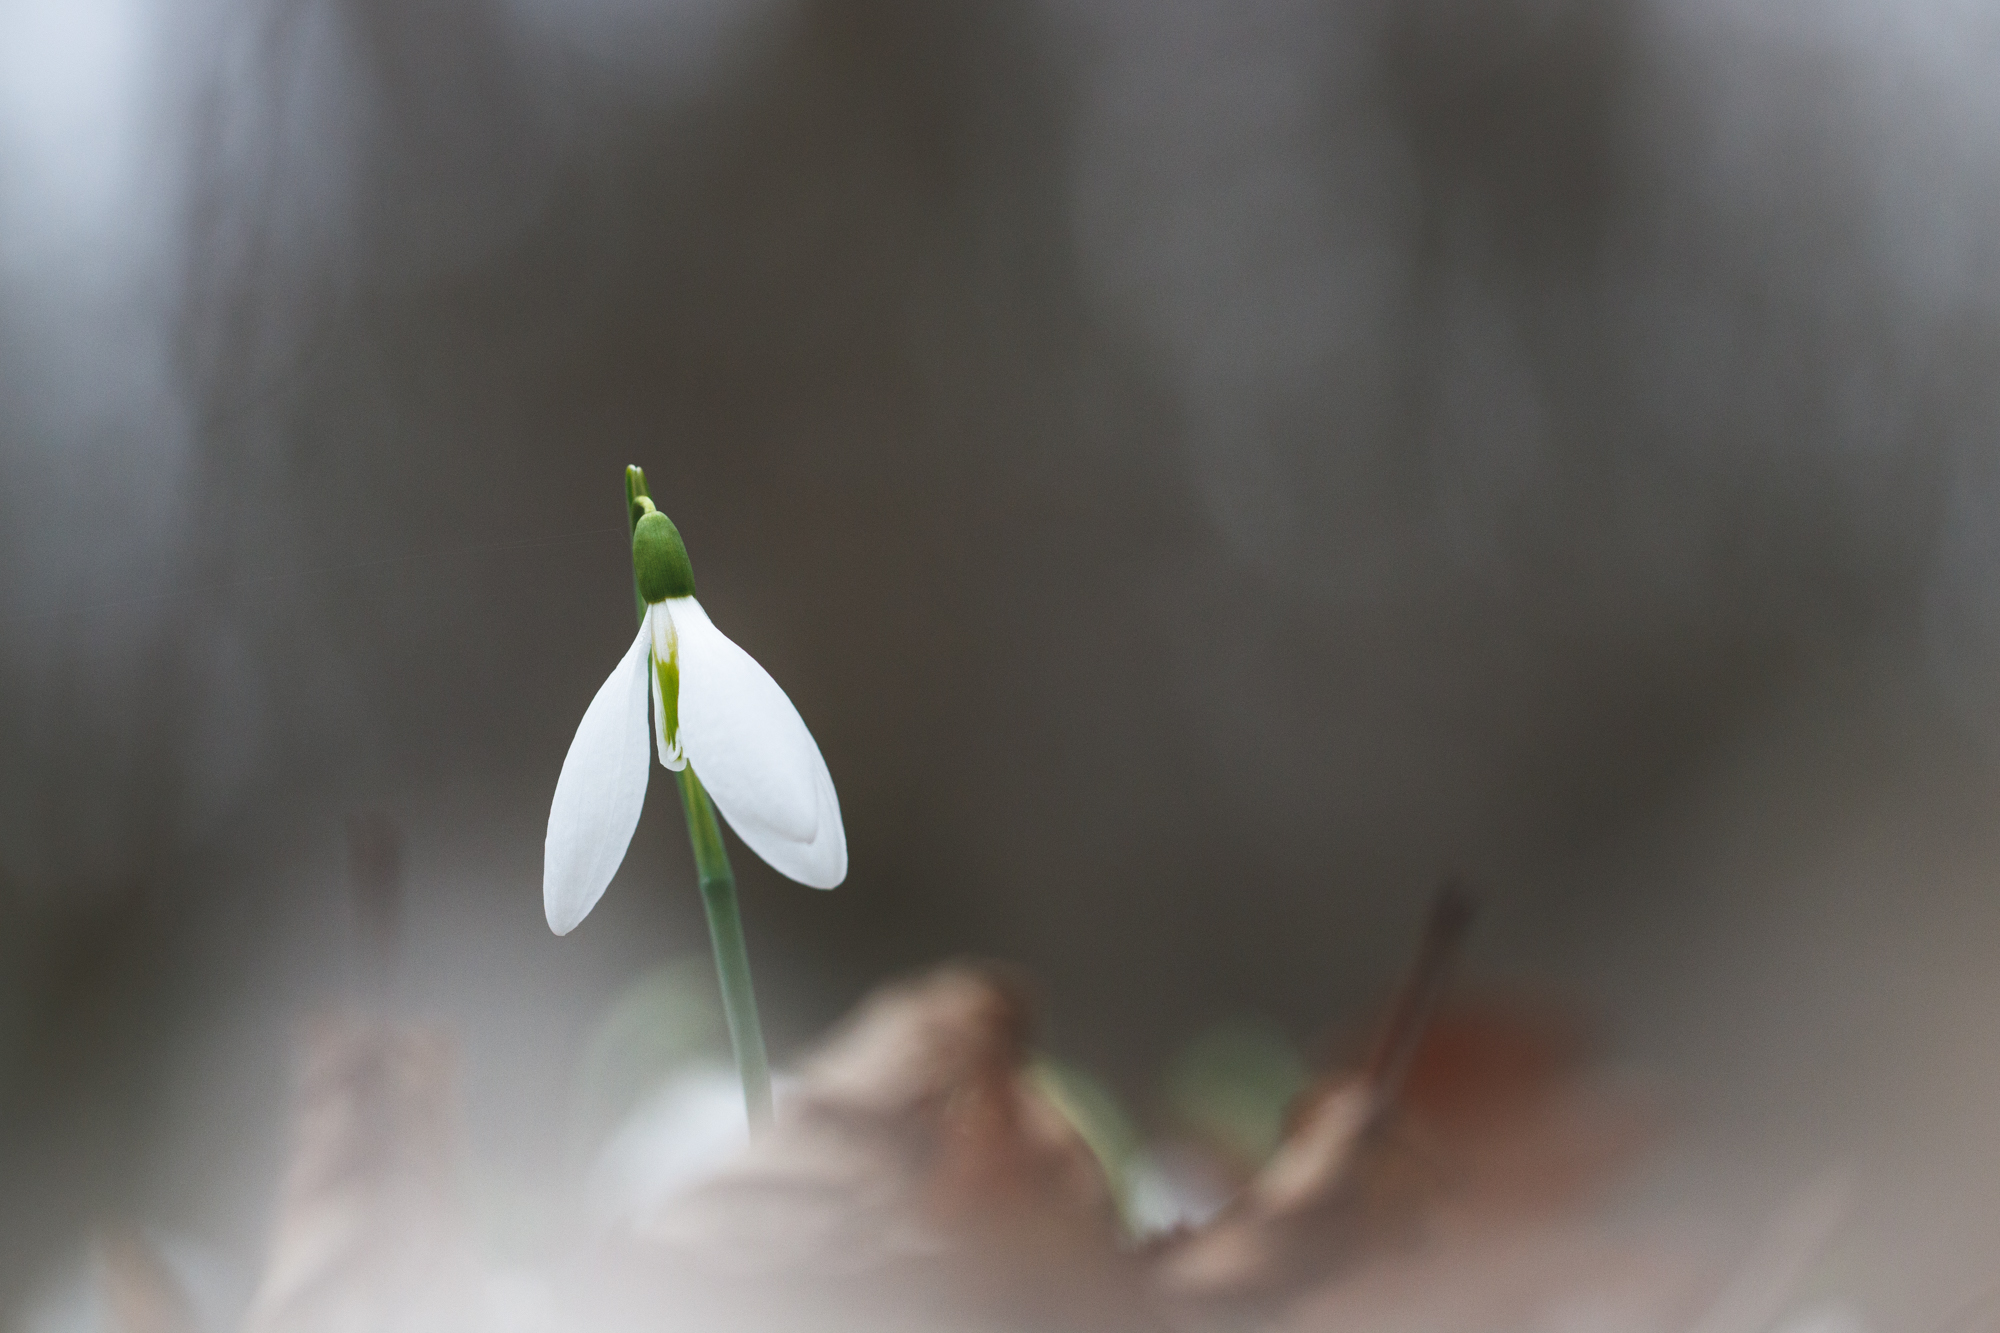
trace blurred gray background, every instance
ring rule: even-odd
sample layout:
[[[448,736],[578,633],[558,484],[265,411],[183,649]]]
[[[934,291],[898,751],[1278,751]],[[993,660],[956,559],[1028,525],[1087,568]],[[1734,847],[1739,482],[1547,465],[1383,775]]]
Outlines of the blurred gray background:
[[[1681,1137],[1654,1197],[1736,1225],[1832,1164],[1856,1170],[1858,1210],[1836,1253],[1845,1281],[1887,1327],[1938,1319],[1989,1282],[2000,1237],[2000,838],[2000,241],[2000,11],[1939,0],[1753,5],[1655,0],[1339,0],[1335,3],[855,0],[0,0],[0,1311],[19,1303],[110,1220],[175,1229],[252,1263],[282,1157],[288,1046],[302,1016],[367,983],[374,1001],[458,1026],[473,1150],[497,1190],[560,1191],[565,1079],[595,1016],[650,965],[706,946],[672,785],[659,780],[630,857],[598,912],[570,939],[548,935],[537,889],[546,803],[576,719],[632,633],[619,469],[639,462],[687,538],[710,614],[788,688],[838,782],[853,853],[848,883],[817,895],[736,854],[773,1044],[793,1053],[879,978],[960,952],[1017,959],[1041,981],[1051,1045],[1144,1102],[1160,1060],[1205,1019],[1260,1013],[1307,1043],[1364,1015],[1396,974],[1438,875],[1463,870],[1486,897],[1472,968],[1569,996],[1600,1015],[1613,1051],[1665,1088]],[[406,886],[394,983],[372,984],[346,872],[346,819],[380,810],[405,830]]]

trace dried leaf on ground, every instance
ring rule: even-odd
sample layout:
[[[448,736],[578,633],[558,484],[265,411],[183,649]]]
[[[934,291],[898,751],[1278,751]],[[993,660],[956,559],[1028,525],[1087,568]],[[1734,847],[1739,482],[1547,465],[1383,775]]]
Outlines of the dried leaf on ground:
[[[1645,1141],[1647,1116],[1634,1100],[1603,1088],[1591,1077],[1572,1029],[1548,1013],[1490,1004],[1461,1006],[1432,1019],[1393,1100],[1368,1072],[1325,1078],[1302,1095],[1281,1148],[1229,1209],[1210,1226],[1161,1245],[1155,1260],[1156,1281],[1169,1298],[1185,1303],[1281,1303],[1305,1288],[1340,1278],[1381,1257],[1404,1258],[1489,1228],[1515,1234],[1565,1219]]]
[[[1151,1328],[1135,1264],[1121,1249],[1119,1219],[1103,1173],[1083,1138],[1028,1075],[1030,1010],[1022,984],[1001,970],[959,964],[878,992],[806,1063],[773,1128],[706,1183],[665,1203],[631,1230],[624,1261],[641,1305],[728,1308],[740,1328],[760,1313],[775,1325],[794,1327],[802,1308],[832,1327],[849,1320],[875,1327],[949,1319],[953,1326]]]
[[[94,1247],[97,1273],[110,1326],[118,1333],[199,1333],[200,1323],[188,1293],[156,1248],[139,1232],[121,1228],[101,1236]]]
[[[320,1020],[307,1034],[292,1148],[264,1273],[245,1323],[247,1333],[446,1333],[480,1325],[477,1271],[458,1194],[459,1146],[452,1045],[440,1031],[361,1018]]]

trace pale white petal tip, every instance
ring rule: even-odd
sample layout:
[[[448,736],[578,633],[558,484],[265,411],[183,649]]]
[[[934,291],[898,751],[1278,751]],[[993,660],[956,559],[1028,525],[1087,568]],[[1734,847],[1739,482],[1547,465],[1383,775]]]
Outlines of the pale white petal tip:
[[[829,891],[844,883],[848,870],[847,850],[837,808],[830,812],[833,824],[830,836],[823,833],[798,861],[797,868],[801,873],[786,872],[799,882],[815,889]]]
[[[544,889],[545,914],[550,931],[558,937],[565,936],[577,928],[589,914],[601,893],[586,897],[573,891],[565,892],[563,886],[545,880]]]
[[[559,910],[553,902],[548,901],[548,896],[545,890],[545,912],[550,930],[558,937],[565,936],[581,923],[581,918],[570,920],[559,914]]]

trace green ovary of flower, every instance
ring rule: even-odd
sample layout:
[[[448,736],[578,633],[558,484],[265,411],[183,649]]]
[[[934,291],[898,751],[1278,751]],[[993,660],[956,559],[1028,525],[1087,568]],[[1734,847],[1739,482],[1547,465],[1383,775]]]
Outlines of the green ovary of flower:
[[[633,535],[633,566],[639,594],[646,603],[653,604],[672,598],[695,596],[695,586],[685,545],[675,525],[661,512],[652,509],[637,522]]]

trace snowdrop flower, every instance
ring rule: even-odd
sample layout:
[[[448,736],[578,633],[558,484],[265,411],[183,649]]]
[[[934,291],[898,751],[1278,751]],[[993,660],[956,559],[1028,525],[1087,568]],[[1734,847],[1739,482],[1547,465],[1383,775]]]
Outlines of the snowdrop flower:
[[[639,819],[648,781],[648,700],[660,763],[675,772],[691,765],[716,807],[749,847],[782,874],[815,888],[833,888],[846,877],[847,849],[838,801],[825,761],[794,705],[763,667],[714,626],[697,598],[686,548],[673,522],[642,498],[644,513],[634,528],[633,557],[637,588],[646,606],[638,636],[587,708],[557,780],[545,843],[544,900],[548,924],[557,935],[569,933],[590,912],[620,865]]]

